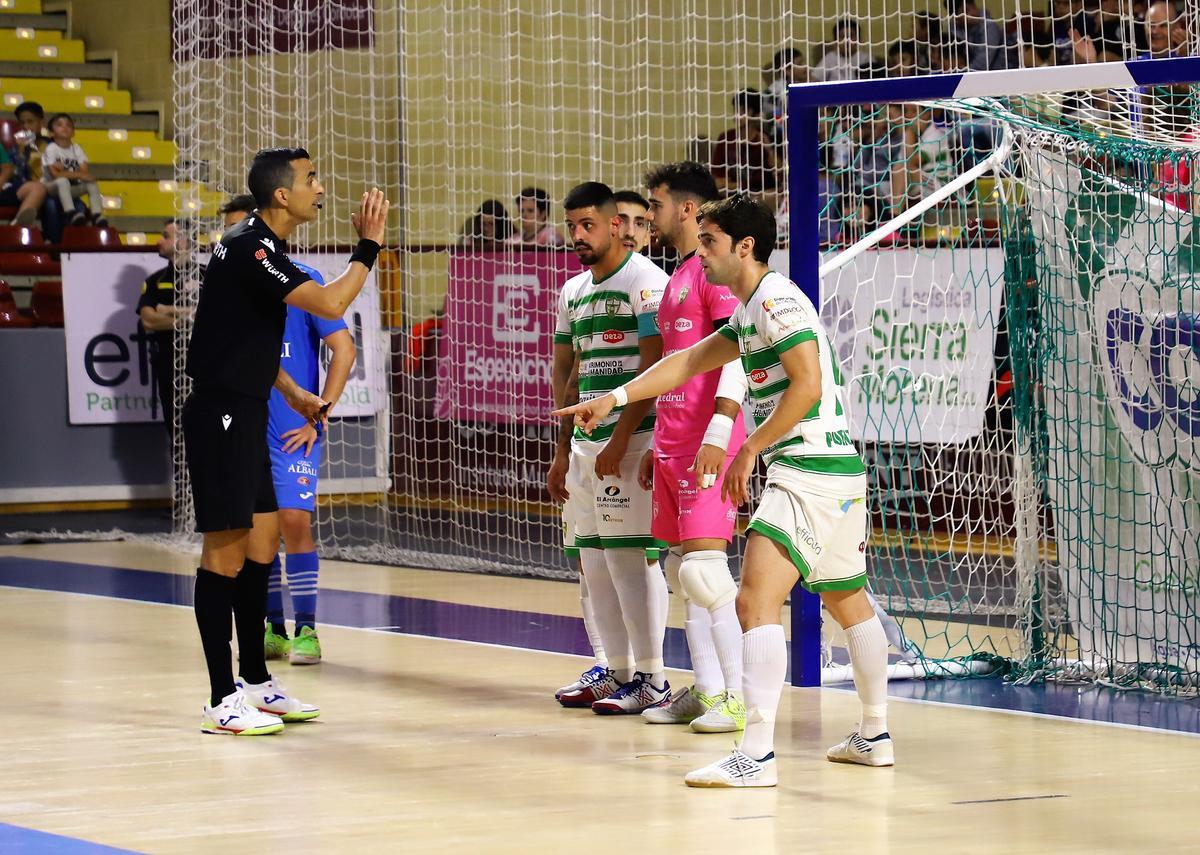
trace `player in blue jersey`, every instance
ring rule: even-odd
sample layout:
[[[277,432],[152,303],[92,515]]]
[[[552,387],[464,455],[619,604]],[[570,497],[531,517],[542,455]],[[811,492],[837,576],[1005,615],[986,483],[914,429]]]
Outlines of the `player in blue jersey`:
[[[290,408],[279,392],[272,390],[268,408],[268,444],[281,531],[286,553],[286,574],[295,622],[294,637],[289,639],[284,620],[281,562],[277,553],[270,569],[264,647],[267,660],[288,657],[293,665],[317,664],[322,656],[315,623],[319,561],[312,533],[312,516],[315,509],[324,432],[328,419],[328,410],[320,427],[314,427]],[[289,306],[281,353],[281,366],[300,387],[316,394],[319,383],[319,350],[323,340],[332,353],[322,394],[325,401],[336,402],[340,398],[357,356],[354,341],[343,320],[329,321]],[[249,196],[233,198],[222,210],[227,228],[253,212],[254,200]],[[296,266],[319,284],[324,284],[320,273],[298,262]]]

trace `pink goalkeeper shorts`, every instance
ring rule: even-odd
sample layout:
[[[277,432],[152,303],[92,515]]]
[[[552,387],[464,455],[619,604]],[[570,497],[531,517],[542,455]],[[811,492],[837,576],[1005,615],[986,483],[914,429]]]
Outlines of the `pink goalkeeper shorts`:
[[[732,455],[727,457],[713,487],[701,489],[696,474],[689,471],[694,457],[655,458],[654,465],[653,511],[652,534],[654,538],[673,544],[700,538],[720,538],[731,542],[736,522],[736,508],[729,502],[721,499],[721,486],[724,473],[732,459]]]

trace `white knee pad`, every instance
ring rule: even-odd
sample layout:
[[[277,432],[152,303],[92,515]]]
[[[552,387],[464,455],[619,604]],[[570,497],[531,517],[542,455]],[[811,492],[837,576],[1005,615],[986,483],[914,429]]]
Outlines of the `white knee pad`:
[[[689,599],[681,584],[680,577],[680,569],[683,556],[681,547],[675,546],[670,549],[666,555],[664,562],[665,573],[671,591],[682,598],[685,602]]]
[[[684,555],[679,571],[679,580],[686,599],[710,611],[732,602],[736,597],[738,588],[731,575],[728,565],[728,558],[724,552],[715,550],[702,550]]]

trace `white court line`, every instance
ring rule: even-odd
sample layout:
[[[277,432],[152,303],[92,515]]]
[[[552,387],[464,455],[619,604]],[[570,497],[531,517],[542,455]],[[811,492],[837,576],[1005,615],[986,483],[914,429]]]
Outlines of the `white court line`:
[[[1049,720],[1060,723],[1090,725],[1157,734],[1174,735],[1200,739],[1200,733],[1163,728],[1057,715],[1005,708],[888,695],[889,701],[929,705],[960,710],[967,710]],[[377,627],[355,627],[324,621],[322,625],[347,630],[380,634],[392,637],[406,637],[537,654],[589,660],[593,657],[549,650],[396,631]],[[177,604],[125,598],[108,595],[61,591],[0,584],[0,589],[4,589],[106,600],[129,604],[190,609],[190,605]],[[854,690],[828,687],[798,687],[785,684],[785,689],[800,691],[818,690],[847,694],[855,694]],[[686,669],[670,668],[676,672]]]

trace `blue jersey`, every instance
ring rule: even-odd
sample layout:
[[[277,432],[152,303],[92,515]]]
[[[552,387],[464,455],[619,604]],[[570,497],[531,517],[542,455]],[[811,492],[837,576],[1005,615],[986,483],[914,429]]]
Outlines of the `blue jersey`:
[[[348,328],[344,320],[325,320],[293,306],[288,306],[286,324],[282,345],[280,367],[290,375],[300,387],[315,394],[320,394],[319,352],[322,340],[333,333]],[[272,448],[280,443],[275,441],[282,433],[303,426],[305,419],[289,406],[281,394],[272,388],[269,399],[268,431]],[[325,283],[321,274],[303,264],[295,265],[321,286]]]

